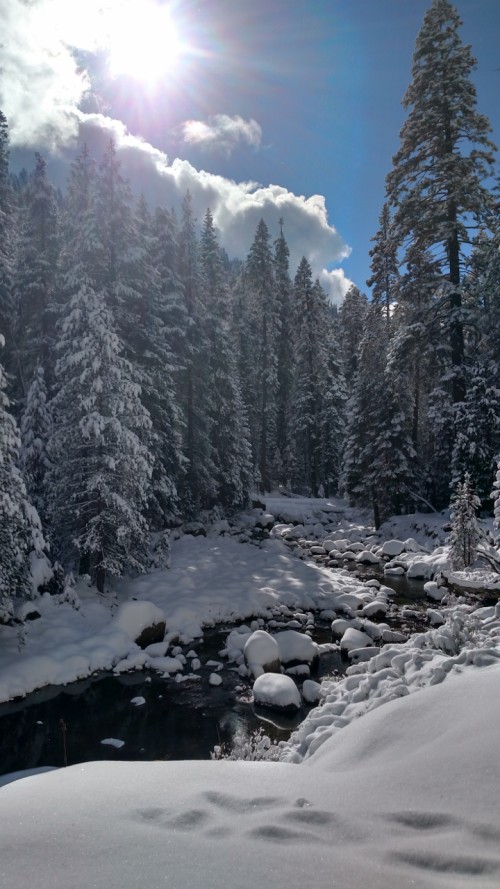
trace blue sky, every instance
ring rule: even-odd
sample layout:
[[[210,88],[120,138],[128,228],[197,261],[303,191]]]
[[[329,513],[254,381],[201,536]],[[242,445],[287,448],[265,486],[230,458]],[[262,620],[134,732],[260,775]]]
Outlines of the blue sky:
[[[193,191],[199,216],[209,202],[229,253],[246,254],[259,216],[263,215],[275,237],[281,214],[292,249],[292,272],[302,252],[310,257],[314,270],[339,268],[362,289],[369,274],[369,251],[384,196],[384,181],[405,115],[400,101],[409,82],[413,47],[429,0],[215,0],[176,0],[168,4],[171,20],[184,47],[170,67],[145,79],[139,54],[128,70],[111,73],[109,63],[113,37],[95,43],[96,23],[102,22],[102,6],[120,7],[120,0],[49,0],[34,0],[28,12],[23,0],[4,0],[7,61],[0,76],[0,98],[13,130],[13,161],[28,164],[34,147],[45,152],[54,171],[67,161],[74,149],[76,133],[99,146],[99,134],[117,138],[126,173],[154,200],[174,203],[186,185]],[[461,0],[457,5],[463,21],[462,38],[471,44],[479,65],[475,76],[479,110],[490,116],[496,141],[500,143],[500,52],[497,45],[500,32],[499,0]],[[335,299],[345,290],[345,279],[324,277]],[[29,86],[35,92],[31,109],[21,91]],[[152,57],[156,49],[146,31],[145,39]],[[140,41],[136,24],[136,40],[128,55],[132,58]],[[255,184],[235,189],[230,182]],[[158,184],[157,170],[163,164],[162,182]]]

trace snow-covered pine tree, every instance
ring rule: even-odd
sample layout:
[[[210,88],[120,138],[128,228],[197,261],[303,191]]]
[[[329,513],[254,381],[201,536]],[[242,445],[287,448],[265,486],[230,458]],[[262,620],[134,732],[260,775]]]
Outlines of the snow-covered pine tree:
[[[276,297],[273,257],[270,246],[270,236],[266,223],[261,218],[247,258],[243,280],[245,290],[246,310],[242,318],[246,322],[245,337],[245,349],[247,358],[243,371],[242,383],[248,412],[253,458],[256,465],[262,492],[270,491],[272,482],[272,463],[276,448],[277,393],[277,352],[280,328],[279,308]]]
[[[52,381],[54,358],[54,305],[56,297],[59,246],[58,237],[58,211],[54,188],[47,177],[46,164],[41,154],[36,154],[36,167],[23,193],[24,206],[21,216],[21,229],[18,250],[18,260],[15,278],[17,310],[15,341],[16,360],[15,365],[16,380],[15,391],[20,398],[25,397],[38,361],[43,364],[48,385]]]
[[[476,516],[476,512],[480,505],[480,500],[474,493],[469,474],[466,472],[463,483],[458,484],[455,496],[450,507],[451,511],[450,515],[452,528],[449,539],[449,558],[453,570],[462,570],[473,564],[477,557],[479,537],[479,530]]]
[[[6,381],[3,367],[0,363],[0,623],[6,622],[13,615],[13,597],[28,597],[30,593],[30,575],[28,559],[31,543],[29,512],[25,488],[19,468],[19,455],[20,443],[19,432],[15,420],[9,411],[9,399],[5,391]]]
[[[216,495],[215,468],[211,440],[211,425],[208,410],[208,383],[206,373],[208,345],[204,322],[206,312],[202,297],[198,253],[198,243],[191,194],[187,192],[183,201],[179,240],[179,275],[183,288],[187,319],[184,356],[179,375],[179,403],[183,419],[183,451],[186,461],[185,470],[180,480],[180,489],[183,512],[188,518],[196,517],[200,510],[211,506]]]
[[[14,217],[12,203],[12,192],[9,180],[9,144],[8,127],[6,119],[0,110],[0,332],[6,340],[6,345],[4,353],[4,365],[10,370],[9,351],[12,345],[14,321],[13,266],[13,237]]]
[[[376,528],[394,512],[398,512],[411,498],[409,494],[413,480],[414,451],[411,442],[411,422],[404,409],[404,400],[398,389],[396,380],[386,373],[388,338],[387,325],[380,306],[372,304],[368,311],[363,337],[360,344],[358,366],[353,395],[349,404],[343,472],[345,490],[351,502],[363,505],[371,501]]]
[[[54,431],[51,448],[51,511],[63,560],[72,564],[79,557],[81,573],[93,573],[99,590],[103,589],[106,574],[120,574],[128,568],[143,570],[147,564],[148,531],[144,513],[150,500],[150,482],[153,460],[144,440],[149,441],[151,421],[141,402],[136,372],[123,354],[123,348],[116,332],[114,313],[108,302],[110,281],[105,272],[103,257],[113,252],[109,243],[102,244],[103,222],[98,218],[97,181],[94,164],[85,150],[72,167],[66,204],[67,221],[63,254],[63,292],[66,300],[60,311],[56,391],[53,401]],[[79,224],[70,224],[70,216],[79,220]],[[115,309],[122,303],[117,297]]]
[[[200,271],[202,299],[206,310],[205,325],[208,347],[208,362],[206,370],[209,382],[208,393],[208,405],[213,459],[215,466],[216,500],[225,510],[232,511],[247,505],[252,477],[252,463],[248,427],[240,390],[236,359],[230,328],[230,315],[229,296],[225,272],[211,212],[206,210],[200,242]]]
[[[143,431],[150,428],[149,416],[141,404],[139,386],[134,382],[131,364],[122,356],[111,310],[106,306],[101,292],[96,292],[85,278],[68,300],[67,316],[61,324],[59,347],[60,357],[56,365],[57,394],[54,400],[56,422],[53,441],[54,467],[52,473],[55,500],[54,519],[64,560],[69,563],[80,560],[80,573],[92,573],[99,591],[103,592],[106,575],[121,575],[126,570],[144,571],[148,563],[148,530],[144,515],[150,497],[151,455],[141,440]]]
[[[456,429],[452,460],[452,486],[455,487],[466,474],[474,490],[481,501],[489,500],[495,468],[495,457],[500,451],[500,391],[498,387],[498,368],[495,362],[478,359],[469,371],[466,398],[456,408],[455,425]]]
[[[354,382],[358,364],[358,351],[363,334],[368,306],[368,302],[365,294],[361,293],[355,285],[351,285],[346,294],[339,313],[339,336],[343,357],[343,363],[347,386],[350,390]]]
[[[142,400],[152,421],[150,448],[155,457],[152,484],[154,507],[150,516],[159,529],[163,528],[169,517],[179,509],[178,484],[183,472],[184,462],[181,438],[181,420],[175,383],[183,356],[186,327],[186,315],[181,284],[177,274],[177,245],[175,221],[168,211],[157,209],[152,219],[143,200],[138,207],[137,221],[135,273],[137,284],[137,291],[141,293],[135,338],[135,362],[142,391]]]
[[[371,276],[366,285],[372,288],[372,301],[384,307],[386,322],[389,329],[391,322],[391,310],[396,298],[396,293],[399,277],[397,254],[397,246],[391,233],[391,218],[388,204],[384,203],[379,219],[379,229],[373,239],[374,245],[369,252],[371,259]]]
[[[497,459],[496,468],[496,473],[492,491],[490,496],[493,501],[494,525],[496,529],[500,529],[500,459]]]
[[[289,249],[283,233],[283,220],[280,218],[280,234],[274,244],[275,287],[278,313],[281,321],[277,349],[277,406],[276,429],[276,454],[274,460],[273,474],[278,481],[286,485],[292,474],[293,456],[291,447],[292,413],[291,399],[293,384],[293,373],[294,361],[292,341],[291,297],[292,285],[289,273]]]
[[[295,472],[293,480],[296,488],[317,496],[320,487],[327,491],[337,490],[343,426],[344,379],[334,354],[333,320],[328,310],[326,297],[318,281],[313,282],[311,266],[305,257],[301,260],[294,279],[292,298],[292,322],[294,358],[294,378],[292,408],[293,445],[295,453]]]
[[[20,424],[21,442],[20,465],[29,498],[44,521],[47,514],[47,475],[50,465],[48,454],[48,448],[52,432],[52,421],[47,401],[47,394],[43,366],[39,363],[36,368],[31,384],[28,390]]]
[[[492,202],[492,197],[483,184],[492,171],[494,146],[488,137],[491,129],[488,119],[476,111],[476,91],[470,77],[475,65],[470,47],[463,44],[459,34],[461,22],[457,11],[448,0],[435,0],[425,15],[413,55],[412,81],[402,101],[409,114],[400,132],[400,147],[393,159],[393,168],[387,178],[388,203],[394,210],[393,232],[396,242],[403,247],[414,241],[422,248],[429,248],[438,259],[446,286],[442,292],[452,371],[452,396],[454,403],[461,401],[465,394],[464,363],[464,344],[461,285],[462,281],[463,246],[469,243],[471,223],[479,226]]]

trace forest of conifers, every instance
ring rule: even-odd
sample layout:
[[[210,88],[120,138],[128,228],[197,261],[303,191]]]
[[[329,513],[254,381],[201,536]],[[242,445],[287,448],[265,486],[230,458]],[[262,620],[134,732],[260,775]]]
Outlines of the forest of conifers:
[[[4,340],[0,373],[0,614],[8,617],[12,597],[31,590],[30,555],[49,551],[51,562],[91,576],[102,591],[105,577],[151,567],[151,543],[175,522],[195,520],[208,510],[223,515],[246,506],[251,490],[267,491],[279,485],[293,492],[330,495],[343,492],[352,502],[373,507],[376,525],[396,511],[445,507],[467,472],[484,509],[493,509],[491,495],[500,448],[500,221],[489,122],[476,110],[472,51],[460,41],[458,13],[447,0],[434,0],[417,39],[410,85],[403,102],[407,112],[373,243],[369,299],[353,284],[339,309],[330,305],[306,258],[290,270],[285,218],[272,233],[261,220],[245,258],[229,259],[220,246],[210,209],[197,221],[187,193],[182,208],[149,207],[125,182],[113,143],[96,159],[82,146],[72,165],[63,194],[49,180],[44,159],[36,154],[34,171],[15,175],[9,170],[8,121],[0,117],[0,332]]]

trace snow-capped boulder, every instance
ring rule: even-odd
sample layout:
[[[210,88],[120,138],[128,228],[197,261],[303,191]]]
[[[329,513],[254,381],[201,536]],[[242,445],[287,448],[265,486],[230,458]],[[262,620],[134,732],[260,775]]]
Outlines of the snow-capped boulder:
[[[342,618],[338,618],[333,621],[331,625],[332,637],[334,639],[341,639],[344,634],[346,630],[352,627],[359,629],[361,625],[359,621],[356,620],[352,621]]]
[[[392,540],[385,541],[383,545],[381,550],[383,555],[389,557],[394,557],[399,555],[405,550],[405,545],[403,541],[396,539],[390,539]]]
[[[222,680],[221,676],[217,673],[211,673],[209,677],[209,684],[212,686],[218,686],[222,684]]]
[[[302,688],[302,694],[304,701],[310,704],[314,704],[318,702],[320,698],[321,694],[321,685],[313,680],[308,679],[304,681]]]
[[[357,556],[356,561],[357,561],[363,564],[378,564],[379,560],[376,554],[369,550],[362,550]]]
[[[374,618],[374,617],[381,618],[385,617],[389,607],[387,602],[383,601],[379,599],[377,599],[372,602],[370,602],[363,606],[361,613],[363,617]]]
[[[422,551],[422,546],[413,538],[409,538],[404,541],[404,551],[409,552],[417,553]]]
[[[324,547],[320,545],[316,545],[311,546],[310,550],[312,555],[325,555],[326,551]]]
[[[382,633],[382,643],[403,643],[407,641],[407,637],[403,633],[390,629],[384,629]]]
[[[338,550],[338,542],[330,539],[325,539],[322,544],[325,551],[325,552],[329,553],[334,550]]]
[[[350,626],[345,632],[342,637],[340,644],[341,651],[344,651],[348,653],[352,650],[356,649],[369,647],[374,645],[373,639],[366,633]]]
[[[275,518],[272,514],[268,513],[263,513],[258,517],[256,522],[256,526],[263,529],[271,529],[275,522]]]
[[[122,604],[118,609],[112,624],[122,630],[142,648],[145,648],[151,644],[161,642],[165,636],[166,624],[164,612],[153,603],[148,601],[130,601]]]
[[[431,563],[420,560],[416,560],[408,567],[407,576],[408,578],[428,580],[432,579],[434,572],[434,567]]]
[[[372,645],[368,647],[352,649],[348,652],[349,659],[354,663],[361,663],[365,662],[369,660],[373,657],[380,652],[380,648]]]
[[[261,676],[264,673],[281,673],[281,668],[280,651],[276,639],[264,630],[257,630],[250,635],[246,641],[243,652],[246,665],[251,674],[256,678]]]
[[[174,674],[183,671],[183,665],[179,659],[175,657],[166,656],[164,657],[148,658],[147,664],[150,669],[154,669],[163,674]]]
[[[352,593],[343,593],[335,597],[334,607],[336,611],[340,611],[349,616],[353,612],[359,611],[364,607],[365,603],[362,597]]]
[[[404,568],[401,566],[391,566],[387,565],[384,569],[384,574],[391,576],[400,576],[404,574]]]
[[[263,706],[282,711],[287,711],[294,712],[300,709],[301,705],[301,698],[300,693],[292,678],[288,676],[269,673],[265,673],[256,679],[253,686],[253,692],[255,703]]]
[[[277,634],[273,637],[278,646],[281,662],[288,665],[297,664],[307,664],[313,667],[318,663],[319,653],[318,645],[306,634],[292,630],[286,630]]]
[[[445,623],[445,619],[442,613],[436,609],[428,608],[427,611],[427,616],[430,623],[432,627],[436,627],[441,626]]]
[[[441,587],[434,581],[427,581],[424,585],[424,590],[427,597],[432,600],[440,603],[446,594],[446,588]]]

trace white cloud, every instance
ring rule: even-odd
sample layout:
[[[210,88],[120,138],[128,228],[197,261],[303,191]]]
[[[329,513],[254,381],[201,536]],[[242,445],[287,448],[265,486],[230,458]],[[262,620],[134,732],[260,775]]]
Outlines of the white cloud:
[[[342,272],[326,272],[327,268],[346,257],[350,251],[333,225],[328,220],[324,197],[318,194],[308,198],[297,195],[278,185],[264,186],[254,182],[235,182],[195,168],[185,160],[175,159],[171,164],[163,152],[128,132],[122,122],[97,114],[86,114],[78,108],[90,87],[89,77],[79,69],[71,48],[92,51],[106,44],[112,19],[123,0],[0,0],[0,106],[8,119],[12,147],[33,147],[52,152],[75,144],[77,136],[99,155],[109,137],[115,139],[124,171],[138,190],[142,190],[153,204],[179,205],[187,189],[191,191],[196,214],[201,221],[207,207],[211,208],[223,245],[230,256],[244,257],[248,252],[260,218],[265,219],[274,240],[279,231],[279,218],[284,217],[285,235],[290,248],[292,275],[304,254],[309,259],[315,275],[320,275],[333,301],[337,301],[346,283]],[[220,114],[210,119],[208,123],[192,121],[184,125],[184,137],[204,146],[230,152],[239,142],[259,147],[262,133],[257,121]]]
[[[238,115],[231,117],[224,114],[219,114],[209,118],[208,123],[191,119],[182,125],[182,130],[184,141],[189,144],[194,144],[208,151],[218,150],[228,156],[239,144],[246,143],[256,148],[260,146],[262,135],[261,127],[254,119],[246,120]]]
[[[4,1],[1,5],[0,19],[1,49],[0,76],[0,96],[1,106],[9,122],[11,144],[28,146],[42,143],[52,148],[64,143],[77,133],[77,122],[71,112],[80,102],[89,87],[88,77],[78,70],[75,60],[63,39],[54,15],[61,0],[36,0],[30,4],[17,0]]]
[[[318,275],[321,285],[328,295],[331,303],[340,306],[344,299],[347,292],[353,283],[345,274],[344,269],[336,269],[329,271],[323,268]]]
[[[191,192],[195,214],[201,221],[206,209],[210,206],[223,245],[230,256],[244,258],[249,251],[259,219],[264,218],[273,239],[279,234],[279,218],[284,219],[284,233],[289,246],[291,271],[293,275],[303,255],[307,257],[314,271],[329,294],[332,302],[340,303],[351,282],[346,279],[342,270],[327,271],[327,267],[346,258],[351,252],[334,226],[329,223],[324,197],[318,194],[308,198],[296,195],[283,187],[275,185],[263,186],[254,182],[235,182],[218,175],[194,168],[188,161],[176,158],[170,164],[166,155],[146,142],[128,134],[123,124],[100,115],[81,115],[81,138],[97,153],[109,138],[114,138],[125,175],[155,204],[179,206],[187,190]]]

